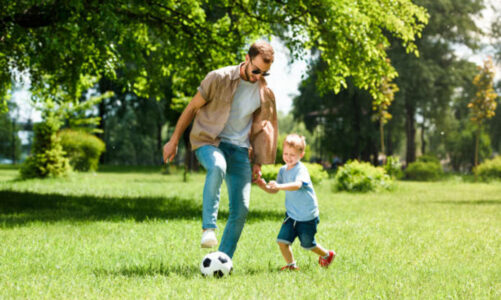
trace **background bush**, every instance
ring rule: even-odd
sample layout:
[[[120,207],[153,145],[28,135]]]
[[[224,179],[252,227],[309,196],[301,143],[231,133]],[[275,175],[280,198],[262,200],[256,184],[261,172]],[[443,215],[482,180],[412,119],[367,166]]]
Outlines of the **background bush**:
[[[394,179],[399,179],[403,177],[402,165],[398,156],[389,156],[386,158],[386,162],[383,167],[386,173]]]
[[[426,154],[418,157],[416,161],[419,162],[429,163],[429,162],[433,163],[440,164],[440,161],[438,157],[434,155],[430,154]]]
[[[497,179],[501,179],[501,156],[496,156],[495,158],[488,160],[486,160],[475,168],[474,170],[475,174],[483,180]]]
[[[322,165],[314,163],[303,163],[308,170],[312,183],[316,184],[320,182],[324,179],[328,178],[327,172],[323,169]],[[263,165],[261,169],[262,173],[262,177],[268,182],[272,180],[276,180],[279,169],[284,165],[278,164],[273,165]]]
[[[54,115],[48,115],[43,122],[34,125],[34,141],[31,155],[27,158],[21,167],[20,174],[23,179],[34,178],[57,177],[66,175],[71,169],[68,158],[66,158],[57,132],[60,126],[60,122]]]
[[[417,162],[410,163],[405,170],[405,178],[410,180],[425,181],[431,181],[440,179],[443,175],[443,171],[440,163],[431,161],[426,162],[420,161],[415,161]]]
[[[75,170],[82,171],[93,171],[97,170],[100,156],[105,150],[105,146],[104,142],[95,136],[89,133],[67,129],[60,131],[59,135],[63,149],[66,153],[66,155],[69,159],[71,165]]]
[[[340,167],[335,177],[335,181],[334,188],[339,191],[362,192],[376,191],[380,189],[388,189],[391,187],[392,181],[391,177],[387,174],[383,168],[374,166],[367,162],[361,162],[354,160],[356,161],[349,161],[344,165]]]

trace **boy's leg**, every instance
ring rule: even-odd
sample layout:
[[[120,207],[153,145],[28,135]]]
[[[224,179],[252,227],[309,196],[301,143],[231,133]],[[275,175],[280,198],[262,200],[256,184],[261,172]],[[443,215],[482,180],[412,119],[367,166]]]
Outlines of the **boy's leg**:
[[[326,256],[328,253],[328,251],[326,250],[318,244],[317,244],[315,248],[311,249],[311,251],[319,255],[320,256]]]
[[[287,214],[286,215],[277,238],[277,242],[280,248],[280,250],[284,258],[287,263],[288,264],[280,269],[283,270],[296,270],[299,268],[295,264],[293,255],[292,250],[290,246],[293,242],[297,235],[294,225],[295,221],[293,219],[289,218]]]
[[[288,265],[293,263],[294,261],[294,259],[292,251],[290,244],[288,244],[281,242],[277,242],[279,246],[281,252],[285,260]]]
[[[226,181],[228,190],[229,202],[229,217],[220,243],[219,251],[223,252],[232,258],[235,251],[245,223],[249,208],[252,172],[248,153],[248,149],[226,144],[219,145],[226,155],[227,163]]]
[[[195,150],[198,160],[207,171],[203,193],[202,229],[213,229],[218,228],[216,224],[220,197],[220,191],[221,185],[226,173],[226,160],[222,151],[217,147],[210,145],[205,145]]]
[[[301,246],[307,250],[311,250],[315,253],[319,255],[319,264],[323,267],[328,267],[334,259],[336,254],[333,250],[328,251],[316,243],[315,236],[317,230],[317,226],[319,222],[319,218],[314,219],[309,221],[303,222],[297,222],[295,227],[298,232],[298,235],[301,242]]]

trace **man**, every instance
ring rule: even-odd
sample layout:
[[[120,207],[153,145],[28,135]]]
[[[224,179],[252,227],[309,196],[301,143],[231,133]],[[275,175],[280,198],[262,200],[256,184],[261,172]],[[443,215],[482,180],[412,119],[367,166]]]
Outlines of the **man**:
[[[163,151],[164,161],[168,162],[172,160],[177,152],[178,142],[184,131],[194,118],[194,122],[190,136],[192,147],[199,161],[207,171],[203,195],[202,232],[201,247],[214,247],[217,243],[215,232],[222,180],[226,180],[229,198],[229,217],[218,249],[233,258],[248,212],[252,176],[256,181],[261,176],[261,165],[274,163],[275,157],[278,131],[275,99],[272,91],[268,88],[264,77],[267,76],[274,59],[274,51],[267,42],[259,41],[251,45],[244,62],[236,66],[229,66],[210,72],[201,83],[196,94],[181,115],[171,138],[165,145]],[[251,160],[253,165],[251,171]]]

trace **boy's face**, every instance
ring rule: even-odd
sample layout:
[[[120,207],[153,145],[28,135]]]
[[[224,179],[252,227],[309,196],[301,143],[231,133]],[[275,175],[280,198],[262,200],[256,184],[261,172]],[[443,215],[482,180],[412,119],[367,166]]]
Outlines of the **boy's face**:
[[[300,160],[304,155],[304,152],[301,152],[297,149],[287,144],[284,144],[283,151],[283,159],[289,168],[295,166]]]

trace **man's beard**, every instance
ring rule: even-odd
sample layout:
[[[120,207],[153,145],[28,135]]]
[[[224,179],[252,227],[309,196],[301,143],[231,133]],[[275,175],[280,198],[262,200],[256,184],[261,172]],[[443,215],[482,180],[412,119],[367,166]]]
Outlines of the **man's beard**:
[[[251,81],[251,77],[249,76],[251,76],[249,70],[249,64],[248,62],[245,68],[245,74],[248,82],[256,82],[257,80],[255,81]]]

